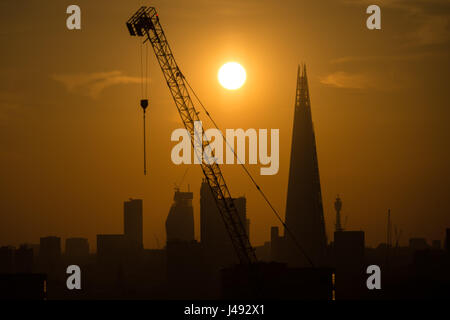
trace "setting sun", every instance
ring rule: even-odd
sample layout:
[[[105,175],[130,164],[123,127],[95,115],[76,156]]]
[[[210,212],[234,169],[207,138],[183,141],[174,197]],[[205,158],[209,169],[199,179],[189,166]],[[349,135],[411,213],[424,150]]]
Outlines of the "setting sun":
[[[244,68],[240,64],[236,62],[228,62],[219,69],[218,76],[219,83],[225,88],[231,90],[235,90],[240,88],[245,83],[246,79],[246,72]]]

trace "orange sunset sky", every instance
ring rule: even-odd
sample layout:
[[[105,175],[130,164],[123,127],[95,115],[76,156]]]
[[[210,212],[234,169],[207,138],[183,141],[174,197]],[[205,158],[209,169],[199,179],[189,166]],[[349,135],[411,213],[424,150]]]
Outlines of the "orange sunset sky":
[[[171,132],[182,125],[153,52],[149,49],[148,175],[142,173],[142,114],[140,108],[140,43],[129,35],[124,23],[142,4],[155,6],[178,64],[221,128],[280,128],[280,169],[276,176],[259,176],[260,165],[249,165],[252,174],[284,218],[297,67],[303,61],[307,66],[317,146],[327,234],[330,241],[334,225],[333,201],[338,193],[342,196],[346,229],[366,231],[366,243],[373,247],[386,239],[386,211],[391,207],[393,224],[403,231],[400,242],[405,245],[410,237],[444,238],[444,229],[450,227],[450,168],[449,91],[450,3],[444,0],[393,0],[378,2],[342,0],[310,1],[301,0],[135,1],[78,0],[70,1],[31,0],[25,1],[1,0],[0,5],[0,39],[2,44],[0,68],[0,244],[38,243],[41,236],[86,237],[95,249],[95,234],[121,233],[123,226],[122,203],[130,197],[144,199],[144,246],[151,249],[165,242],[165,221],[172,201],[175,183],[181,179],[187,167],[171,164],[170,152],[175,143],[170,141]],[[247,196],[247,214],[251,221],[250,239],[257,246],[269,239],[270,226],[280,224],[238,166],[224,165],[223,171],[232,196]],[[217,70],[227,61],[238,61],[247,71],[247,81],[240,90],[226,91],[217,81]],[[199,236],[199,193],[202,174],[198,166],[191,166],[181,190],[193,190],[197,240]],[[71,4],[80,5],[82,12],[82,31],[69,31],[66,27],[66,7]],[[382,30],[366,29],[366,8],[370,3],[381,6]]]

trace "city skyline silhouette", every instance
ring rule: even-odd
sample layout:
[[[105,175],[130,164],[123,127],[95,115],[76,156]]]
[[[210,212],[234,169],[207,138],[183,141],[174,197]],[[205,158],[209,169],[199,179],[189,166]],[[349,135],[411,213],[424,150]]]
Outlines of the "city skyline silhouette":
[[[449,6],[445,1],[384,4],[382,30],[366,28],[366,5],[352,1],[288,2],[280,6],[268,0],[243,2],[234,0],[206,5],[200,0],[191,3],[155,1],[147,8],[133,2],[111,5],[103,0],[82,5],[82,30],[69,30],[64,24],[66,5],[34,0],[26,3],[3,2],[0,7],[1,36],[5,44],[0,61],[0,195],[0,267],[3,281],[23,283],[22,272],[40,293],[44,275],[48,298],[138,298],[185,299],[253,297],[256,292],[271,300],[278,291],[282,298],[352,299],[383,298],[380,292],[365,290],[366,266],[379,265],[386,274],[385,298],[446,296],[448,286],[450,203],[446,201],[450,183],[450,132],[447,127],[449,93],[444,71],[450,67]],[[261,164],[226,164],[176,165],[171,157],[173,130],[185,127],[188,133],[197,119],[202,119],[204,128],[279,130],[279,167],[272,176],[260,175]],[[63,265],[79,262],[86,271],[85,290],[77,294],[65,292]],[[238,63],[247,77],[232,91],[218,77],[218,70],[231,61]],[[30,39],[23,36],[33,30],[41,30]],[[250,146],[245,146],[246,160],[250,157]]]
[[[390,209],[387,216],[386,241],[375,248],[366,247],[364,230],[350,230],[336,222],[333,238],[317,241],[317,234],[324,236],[323,230],[313,228],[315,219],[321,220],[321,210],[316,210],[318,198],[307,192],[298,192],[299,185],[316,183],[313,177],[318,175],[310,106],[305,66],[301,72],[299,65],[295,120],[292,149],[301,153],[293,154],[288,192],[299,205],[286,210],[287,218],[283,235],[277,226],[269,226],[271,237],[261,245],[253,245],[258,262],[248,269],[241,261],[220,216],[214,196],[208,183],[203,178],[200,190],[200,235],[196,235],[194,228],[193,192],[180,190],[181,182],[174,187],[174,198],[165,222],[166,242],[160,247],[156,236],[157,250],[144,247],[144,200],[130,198],[123,202],[123,232],[96,234],[95,251],[86,238],[80,237],[66,238],[64,246],[59,236],[41,236],[39,244],[23,244],[19,247],[0,246],[0,280],[7,289],[2,298],[53,299],[247,299],[249,298],[333,300],[358,299],[444,298],[450,279],[444,271],[450,263],[450,228],[445,229],[446,235],[444,241],[434,239],[430,244],[426,239],[418,237],[410,238],[408,247],[399,245],[400,233],[392,228]],[[366,267],[374,265],[383,267],[384,290],[381,295],[365,289]],[[75,265],[83,270],[82,290],[73,292],[65,287],[65,267]],[[239,218],[244,223],[247,236],[251,234],[252,221],[247,218],[247,197],[234,198]],[[340,215],[343,203],[338,194],[335,204],[336,220]],[[411,286],[411,280],[418,276],[426,278],[417,284]],[[316,184],[319,196],[321,184]],[[433,275],[428,274],[433,267]]]

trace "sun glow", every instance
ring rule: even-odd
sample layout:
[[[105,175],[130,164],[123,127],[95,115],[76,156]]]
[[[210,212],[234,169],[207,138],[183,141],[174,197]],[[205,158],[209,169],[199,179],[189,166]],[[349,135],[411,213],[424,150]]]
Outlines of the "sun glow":
[[[234,90],[238,89],[243,86],[246,80],[246,72],[244,68],[240,64],[236,62],[228,62],[219,69],[218,76],[219,83],[225,88],[229,90]]]

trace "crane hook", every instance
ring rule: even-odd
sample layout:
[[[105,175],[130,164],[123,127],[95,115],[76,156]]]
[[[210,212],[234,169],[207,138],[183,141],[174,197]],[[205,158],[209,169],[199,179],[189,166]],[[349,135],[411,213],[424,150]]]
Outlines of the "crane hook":
[[[146,136],[146,132],[145,119],[146,109],[148,106],[148,101],[147,99],[143,99],[140,101],[140,105],[143,110],[143,138],[144,156],[144,175],[146,175]]]

